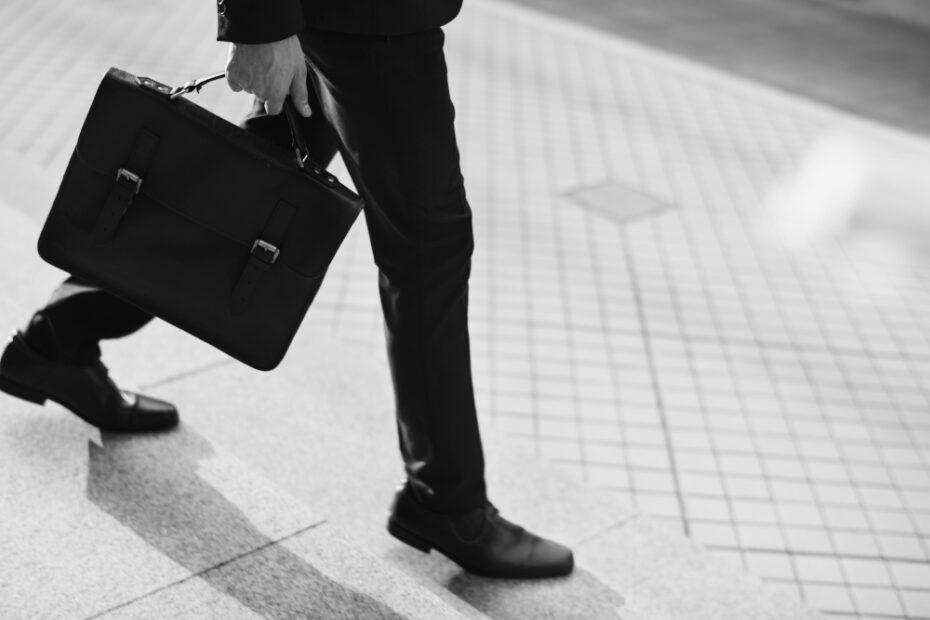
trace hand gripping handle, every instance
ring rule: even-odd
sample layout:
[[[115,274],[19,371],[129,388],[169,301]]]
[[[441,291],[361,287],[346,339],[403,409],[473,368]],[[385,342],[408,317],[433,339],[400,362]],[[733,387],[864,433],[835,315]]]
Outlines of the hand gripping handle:
[[[323,176],[328,183],[336,183],[336,178],[332,175],[326,173],[324,168],[312,159],[298,120],[300,118],[290,98],[287,97],[284,104],[283,112],[287,120],[291,135],[291,145],[294,150],[297,163],[301,168],[309,168],[316,174]],[[220,72],[197,79],[188,81],[184,84],[173,89],[168,97],[172,100],[192,92],[199,92],[204,85],[225,78],[225,72]]]

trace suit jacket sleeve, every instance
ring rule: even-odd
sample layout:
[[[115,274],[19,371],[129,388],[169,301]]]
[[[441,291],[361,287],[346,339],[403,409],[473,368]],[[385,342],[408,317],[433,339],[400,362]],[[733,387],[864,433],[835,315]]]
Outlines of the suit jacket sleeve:
[[[282,40],[305,29],[305,22],[301,0],[217,0],[218,40],[239,43],[265,43]]]

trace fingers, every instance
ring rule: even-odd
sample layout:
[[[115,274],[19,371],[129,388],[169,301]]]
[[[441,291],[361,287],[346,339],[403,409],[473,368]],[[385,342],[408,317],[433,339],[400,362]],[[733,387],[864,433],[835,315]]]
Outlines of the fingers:
[[[306,78],[307,77],[305,65],[301,64],[295,74],[290,85],[290,94],[292,102],[300,115],[304,117],[310,117],[312,114],[312,110],[309,105]]]
[[[231,90],[235,92],[241,92],[243,89],[241,85],[232,78],[227,74],[227,82]]]
[[[240,92],[244,90],[244,87],[238,75],[235,75],[235,68],[232,63],[228,63],[226,69],[226,78],[229,88],[234,92]]]
[[[227,82],[232,91],[251,93],[264,103],[266,114],[276,115],[281,112],[287,96],[291,96],[298,111],[303,117],[308,117],[313,113],[309,106],[306,80],[307,70],[299,39],[294,36],[278,42],[258,44],[231,44],[228,53],[226,71]]]
[[[243,86],[238,78],[236,74],[237,70],[237,49],[235,44],[231,44],[228,48],[225,72],[227,82],[231,90],[235,92],[239,92],[243,90]]]
[[[276,96],[264,100],[264,104],[267,114],[272,115],[277,115],[282,111],[285,98],[285,96]],[[262,97],[258,96],[261,100]]]

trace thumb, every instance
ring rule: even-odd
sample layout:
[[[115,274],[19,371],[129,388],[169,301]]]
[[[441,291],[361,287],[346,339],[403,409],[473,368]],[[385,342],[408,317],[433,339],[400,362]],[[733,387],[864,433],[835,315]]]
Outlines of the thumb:
[[[309,117],[313,114],[308,102],[308,96],[306,80],[306,70],[297,71],[292,81],[289,93],[293,104],[301,116]]]

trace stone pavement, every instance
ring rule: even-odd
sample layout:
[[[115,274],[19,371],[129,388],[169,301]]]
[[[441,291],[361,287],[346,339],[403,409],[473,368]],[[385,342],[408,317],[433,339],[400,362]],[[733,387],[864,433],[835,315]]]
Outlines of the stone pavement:
[[[595,487],[617,526],[591,539],[575,595],[612,602],[610,591],[624,598],[622,617],[730,617],[797,617],[806,613],[784,601],[801,600],[833,616],[857,618],[930,618],[930,473],[926,254],[927,144],[583,27],[502,4],[472,1],[446,33],[466,181],[475,214],[477,245],[472,291],[474,365],[483,424],[497,444],[555,461],[562,469],[538,478],[537,489],[562,476],[582,477]],[[128,2],[117,15],[102,1],[63,6],[46,1],[11,0],[0,9],[7,45],[0,52],[0,81],[10,94],[0,121],[0,194],[5,216],[26,218],[15,239],[35,233],[49,204],[99,77],[110,64],[175,83],[221,68],[224,48],[211,41],[212,8],[206,4],[193,14],[169,1]],[[372,522],[327,484],[355,484],[331,476],[307,482],[313,450],[339,450],[314,436],[315,419],[271,416],[259,406],[228,412],[244,396],[235,385],[266,389],[283,403],[317,396],[297,396],[302,369],[325,353],[350,375],[356,365],[385,379],[374,269],[361,222],[338,256],[295,351],[279,373],[251,383],[209,351],[177,357],[188,345],[162,325],[137,336],[155,359],[138,359],[128,341],[106,349],[116,373],[177,398],[199,433],[324,516],[383,551],[381,558],[423,579],[417,560],[373,542]],[[518,467],[495,450],[492,490],[509,499],[508,511],[532,519],[536,506],[551,506],[542,520],[587,549],[553,498],[535,505],[506,474]],[[513,618],[508,596],[450,576],[433,594],[464,613]],[[217,87],[200,95],[204,105],[234,120],[247,103]],[[41,299],[37,287],[1,300],[9,321],[21,322]],[[629,519],[628,504],[707,546],[713,558],[664,531],[656,520]],[[778,589],[776,594],[733,578],[735,567],[753,572]],[[218,386],[231,400],[210,409],[202,382]],[[370,413],[391,414],[356,405],[358,419],[325,418],[351,427]],[[379,482],[390,473],[387,453],[375,453]],[[342,402],[345,389],[328,392],[324,410]],[[7,261],[3,281],[15,281],[20,263]],[[362,482],[368,462],[346,460]],[[384,506],[390,490],[379,496],[349,493]],[[737,585],[715,602],[707,598],[731,581]],[[552,599],[532,590],[522,603]],[[231,426],[235,419],[266,418]]]

